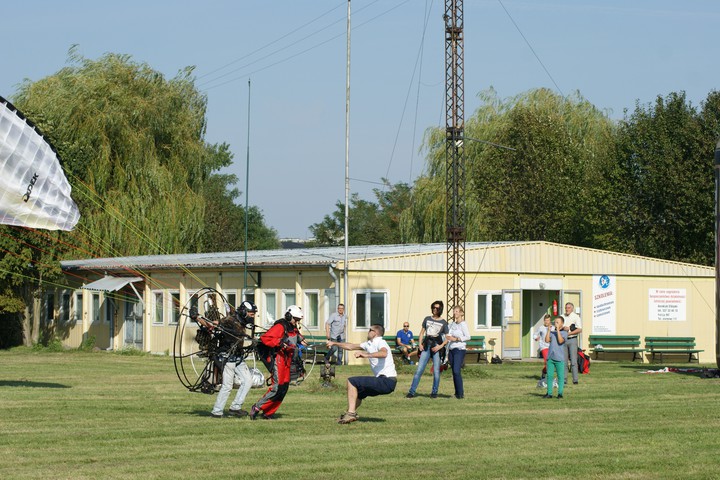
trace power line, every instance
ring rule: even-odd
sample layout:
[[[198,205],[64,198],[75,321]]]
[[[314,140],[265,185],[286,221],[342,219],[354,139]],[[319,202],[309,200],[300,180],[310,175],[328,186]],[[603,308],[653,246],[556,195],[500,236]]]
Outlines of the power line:
[[[248,73],[230,79],[224,82],[204,88],[206,91],[226,84],[246,78],[259,72],[285,62],[317,48],[347,34],[344,31],[330,38],[282,59]],[[404,1],[363,22],[352,28],[353,31],[385,15],[409,2],[411,0],[404,0]],[[237,72],[248,66],[258,62],[260,60],[256,60],[229,73]],[[266,60],[268,56],[281,52],[288,48],[284,48],[275,51],[265,57]],[[207,82],[204,85],[211,83],[229,74],[224,74],[223,76]],[[371,4],[367,5],[366,8],[380,0],[376,0]],[[314,35],[316,32],[307,37]]]
[[[498,2],[502,7],[513,24],[522,37],[525,42],[528,46],[535,57],[558,91],[564,98],[565,96],[562,90],[552,76],[539,57],[536,52],[519,27],[504,5],[502,0],[498,0]]]
[[[301,30],[341,7],[346,4],[344,0],[343,2],[310,21],[271,42],[261,47],[250,53],[236,59],[203,75],[196,77],[199,79],[206,77],[226,68],[238,62],[255,54],[276,43]]]
[[[409,98],[413,83],[415,79],[415,76],[418,71],[418,67],[422,65],[422,56],[424,49],[425,36],[429,19],[429,14],[430,10],[426,8],[426,10],[422,34],[417,54],[413,71],[407,91],[402,111],[400,120],[394,141],[386,173],[386,178],[388,178],[390,170],[393,160],[403,122],[408,103]],[[417,103],[416,105],[416,114],[417,112]]]

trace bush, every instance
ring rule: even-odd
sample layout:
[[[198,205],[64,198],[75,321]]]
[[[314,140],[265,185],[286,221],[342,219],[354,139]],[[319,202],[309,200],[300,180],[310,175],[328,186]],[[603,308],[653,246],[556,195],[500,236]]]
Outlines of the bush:
[[[96,338],[94,335],[90,335],[85,337],[78,348],[79,351],[83,351],[87,352],[92,351],[95,346]]]

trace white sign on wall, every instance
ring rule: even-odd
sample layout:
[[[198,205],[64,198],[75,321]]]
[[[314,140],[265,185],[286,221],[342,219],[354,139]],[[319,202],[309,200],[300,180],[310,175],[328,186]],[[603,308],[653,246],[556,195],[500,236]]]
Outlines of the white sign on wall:
[[[592,304],[592,334],[616,334],[616,301],[617,295],[615,277],[606,275],[593,275],[593,288],[592,293],[593,297]]]
[[[686,289],[649,289],[648,297],[649,303],[648,313],[650,321],[686,321],[687,298],[686,293]]]

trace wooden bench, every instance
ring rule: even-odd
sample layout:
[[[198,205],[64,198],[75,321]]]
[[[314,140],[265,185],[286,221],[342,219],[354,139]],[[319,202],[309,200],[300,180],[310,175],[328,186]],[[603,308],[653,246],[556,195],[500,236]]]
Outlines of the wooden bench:
[[[696,349],[695,337],[645,337],[645,343],[646,351],[650,352],[651,356],[651,361],[654,362],[656,354],[660,356],[660,362],[663,362],[663,354],[682,355],[688,354],[688,362],[693,362],[693,356],[699,364],[699,357],[697,354],[705,350]]]
[[[477,354],[477,360],[478,364],[481,360],[488,362],[488,353],[492,353],[492,349],[487,349],[485,342],[485,336],[471,336],[470,340],[466,342],[466,354]]]
[[[638,357],[642,362],[645,349],[641,347],[640,336],[626,335],[589,335],[589,344],[590,348],[595,355],[596,360],[600,353],[633,353],[632,362]]]

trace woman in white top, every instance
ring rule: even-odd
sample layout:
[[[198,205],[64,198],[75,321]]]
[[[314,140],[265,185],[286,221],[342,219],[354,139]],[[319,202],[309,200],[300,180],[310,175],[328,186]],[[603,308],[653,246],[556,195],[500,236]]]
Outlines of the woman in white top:
[[[454,322],[449,324],[449,332],[446,337],[449,342],[449,361],[452,367],[452,372],[456,398],[460,399],[464,398],[463,380],[461,375],[461,371],[464,361],[466,353],[466,343],[470,338],[469,330],[464,318],[464,310],[459,306],[453,307],[453,316]]]

